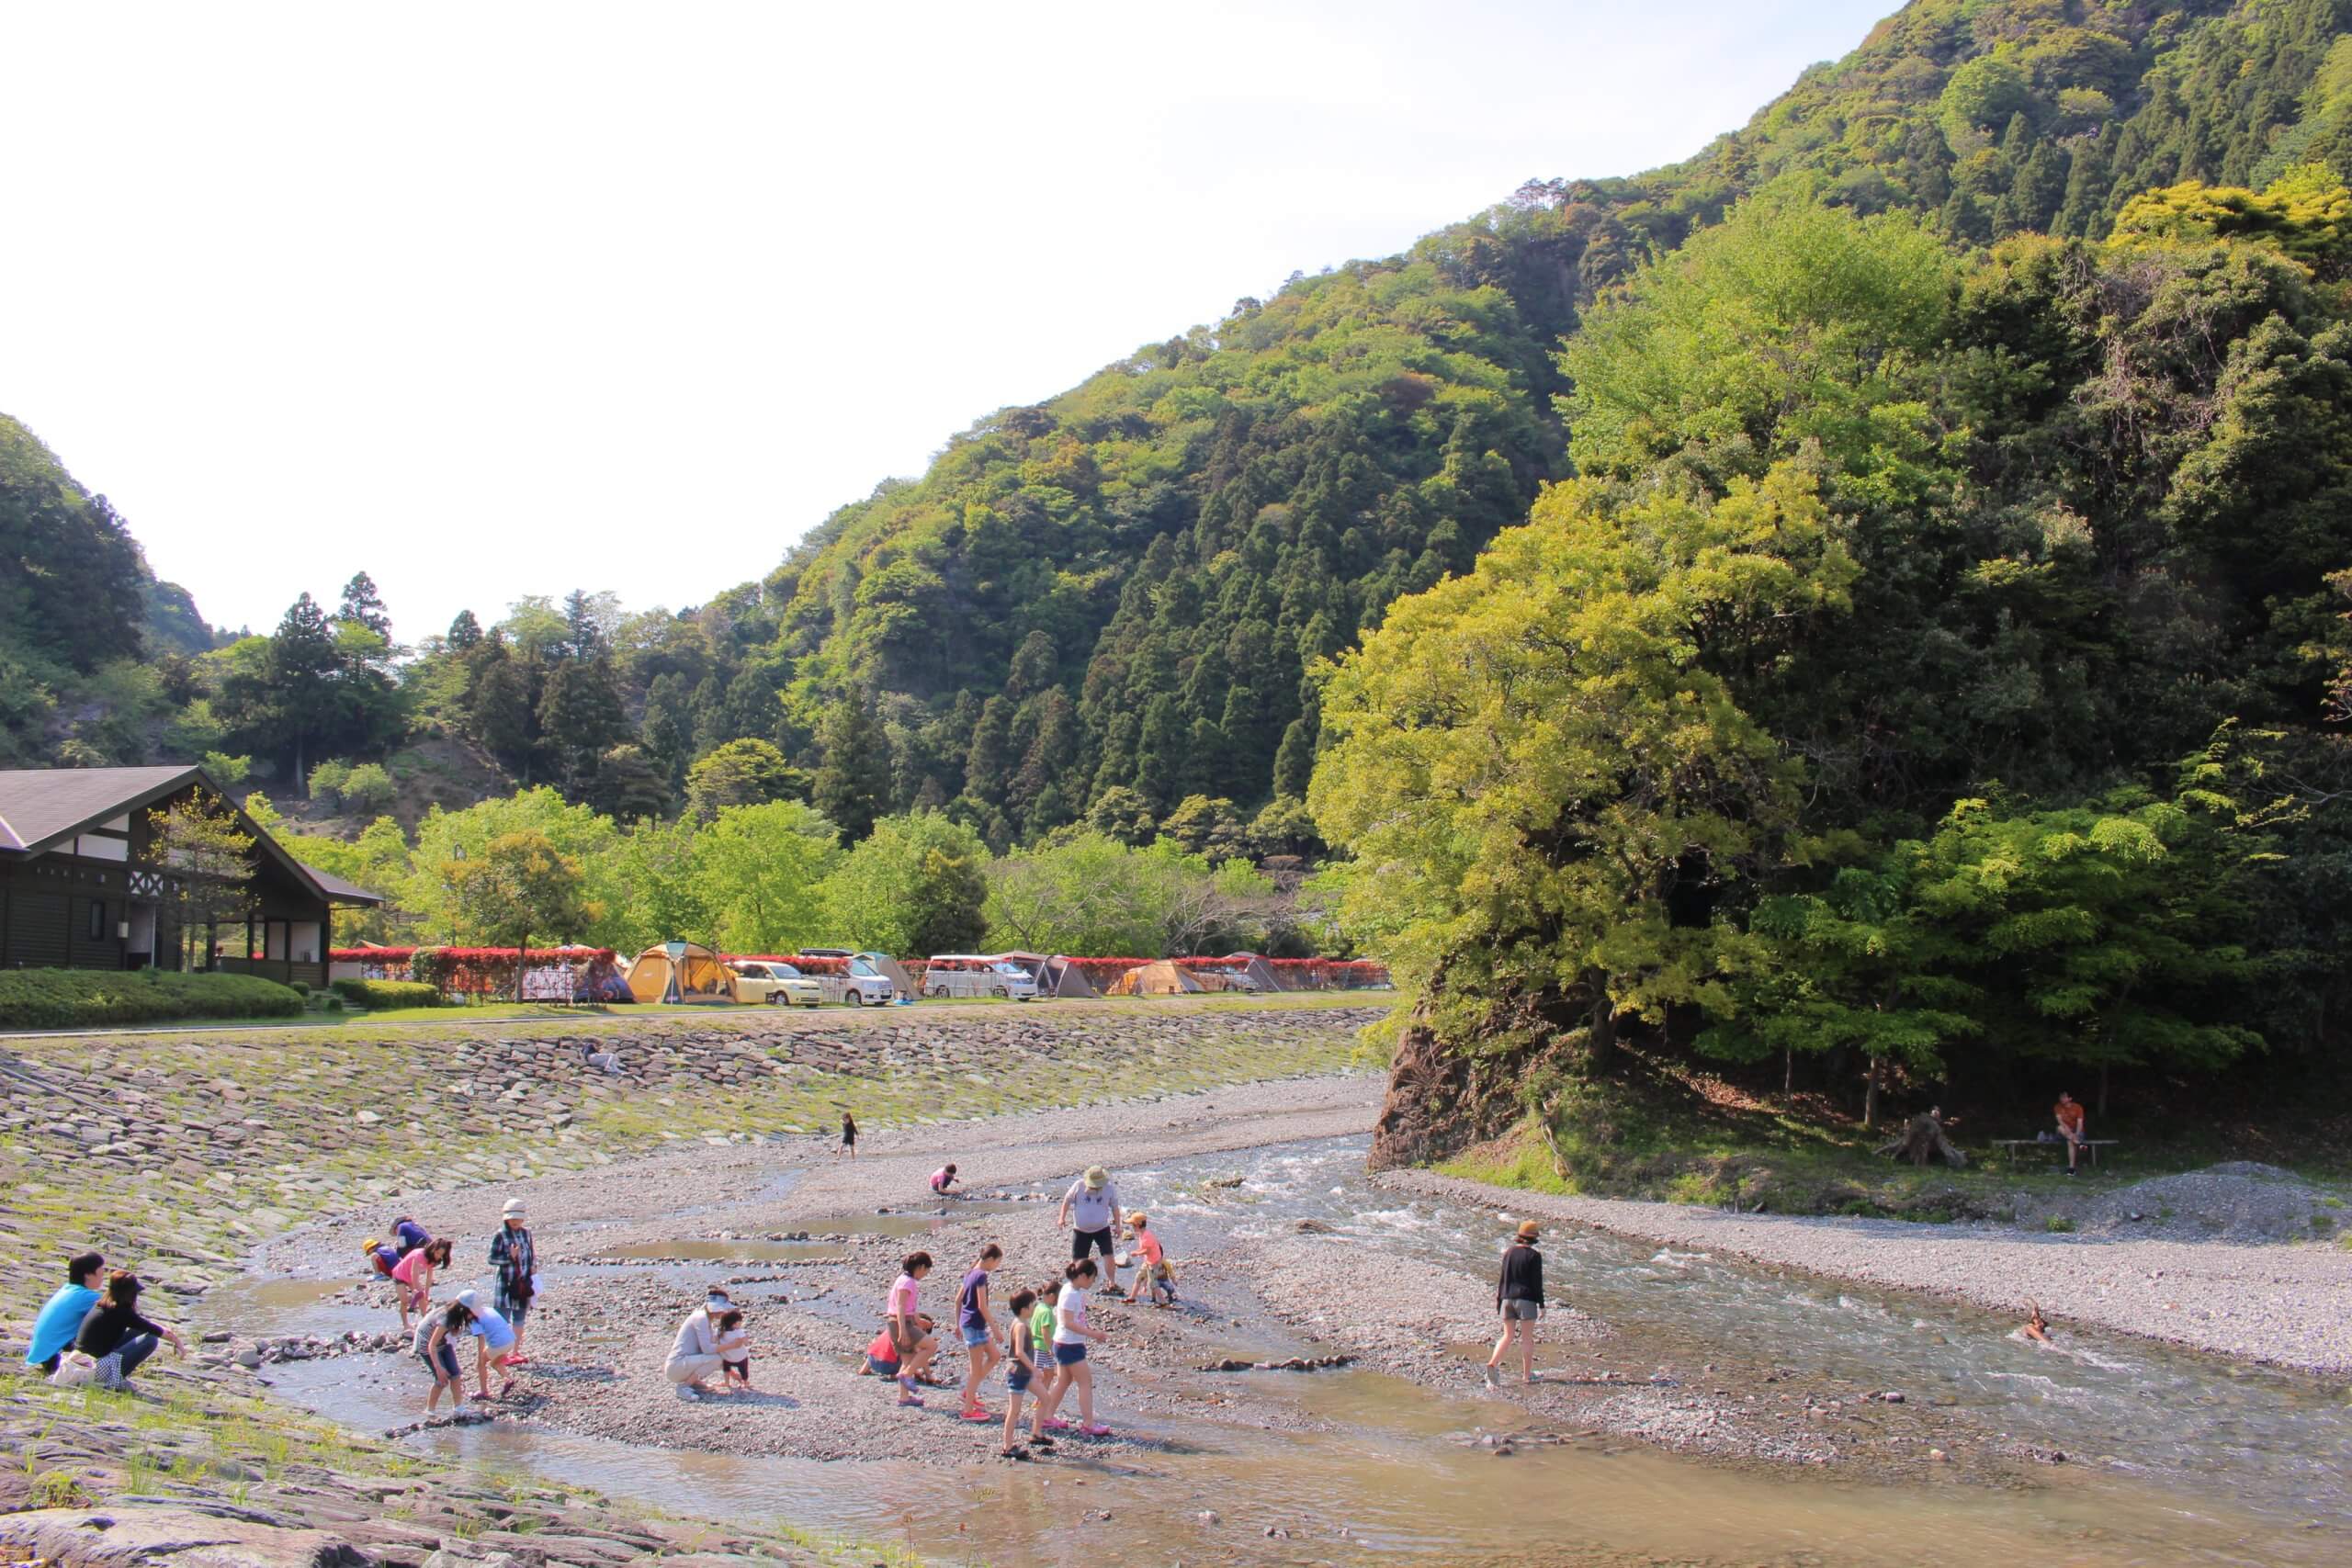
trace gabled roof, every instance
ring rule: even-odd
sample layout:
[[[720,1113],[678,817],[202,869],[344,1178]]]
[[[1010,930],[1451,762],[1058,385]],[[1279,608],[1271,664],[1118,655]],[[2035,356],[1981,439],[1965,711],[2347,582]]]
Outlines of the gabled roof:
[[[35,854],[104,821],[141,807],[203,775],[199,767],[183,765],[157,767],[27,770],[0,770],[0,850]]]
[[[28,857],[46,852],[106,821],[144,808],[198,783],[226,801],[229,796],[197,765],[151,767],[28,770],[0,770],[0,854]],[[239,825],[254,835],[257,848],[331,903],[381,905],[382,897],[300,862],[261,827],[238,809]]]
[[[334,903],[380,905],[385,901],[384,897],[360,887],[329,873],[298,860],[297,863]]]

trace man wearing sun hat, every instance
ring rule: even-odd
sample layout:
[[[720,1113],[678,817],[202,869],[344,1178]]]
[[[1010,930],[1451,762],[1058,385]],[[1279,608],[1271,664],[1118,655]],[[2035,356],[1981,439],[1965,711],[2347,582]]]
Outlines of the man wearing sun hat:
[[[1538,1224],[1532,1220],[1521,1222],[1502,1258],[1495,1302],[1502,1321],[1502,1332],[1484,1370],[1483,1378],[1487,1388],[1499,1388],[1501,1381],[1500,1368],[1515,1335],[1520,1338],[1523,1381],[1533,1383],[1532,1358],[1536,1325],[1545,1304]]]
[[[1116,1190],[1104,1167],[1093,1166],[1068,1190],[1061,1202],[1057,1224],[1073,1226],[1072,1261],[1086,1259],[1091,1249],[1101,1254],[1106,1272],[1106,1290],[1114,1293],[1119,1290],[1114,1231],[1121,1208]]]
[[[501,1227],[490,1245],[490,1261],[498,1270],[496,1306],[499,1314],[513,1329],[516,1339],[507,1364],[523,1364],[528,1360],[523,1350],[523,1337],[527,1318],[537,1293],[536,1258],[531,1235],[525,1225],[526,1208],[520,1199],[509,1199],[503,1205]]]

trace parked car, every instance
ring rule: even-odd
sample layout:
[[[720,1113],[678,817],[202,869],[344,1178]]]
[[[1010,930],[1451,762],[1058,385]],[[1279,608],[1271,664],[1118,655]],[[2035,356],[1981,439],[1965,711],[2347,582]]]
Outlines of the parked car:
[[[1035,979],[1026,969],[1008,960],[970,955],[938,955],[927,960],[922,980],[923,996],[934,998],[968,998],[989,996],[1018,1001],[1035,1000],[1039,994]]]
[[[851,950],[826,948],[807,948],[800,954],[806,957],[839,958],[844,962],[845,975],[820,975],[817,978],[828,994],[828,999],[838,999],[852,1006],[886,1005],[895,999],[893,983],[865,956]]]
[[[747,1003],[783,1006],[819,1007],[824,999],[821,986],[788,963],[743,960],[729,964],[737,977],[736,987],[739,1000]]]

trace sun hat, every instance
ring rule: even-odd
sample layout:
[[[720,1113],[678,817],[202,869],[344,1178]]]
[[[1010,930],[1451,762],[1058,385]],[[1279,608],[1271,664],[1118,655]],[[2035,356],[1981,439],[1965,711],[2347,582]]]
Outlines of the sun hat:
[[[1083,1178],[1084,1185],[1090,1190],[1099,1190],[1108,1184],[1109,1175],[1106,1169],[1100,1166],[1090,1167],[1085,1172]]]
[[[509,1217],[523,1217],[526,1213],[526,1205],[521,1199],[508,1199],[502,1209],[503,1215]]]
[[[1521,1222],[1517,1229],[1516,1235],[1519,1241],[1531,1242],[1539,1239],[1539,1227],[1537,1223],[1532,1219]]]
[[[373,1252],[382,1245],[379,1238],[372,1236],[363,1242],[363,1252]]]
[[[1141,1227],[1148,1225],[1148,1213],[1142,1211],[1130,1212],[1127,1222],[1131,1226]]]
[[[475,1309],[479,1299],[479,1293],[475,1289],[468,1288],[458,1292],[454,1298],[456,1303],[465,1307],[470,1312]]]

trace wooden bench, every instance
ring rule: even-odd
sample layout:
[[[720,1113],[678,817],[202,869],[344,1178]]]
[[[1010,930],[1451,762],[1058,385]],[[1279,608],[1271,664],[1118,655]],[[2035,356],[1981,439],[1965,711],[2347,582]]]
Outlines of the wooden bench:
[[[1993,1145],[2008,1149],[2013,1158],[2019,1147],[2046,1148],[2062,1152],[2069,1146],[2064,1141],[2048,1141],[2037,1138],[1989,1139]],[[2097,1168],[2099,1148],[2117,1145],[2120,1140],[2084,1140],[2080,1145],[2088,1151],[2091,1164]]]

